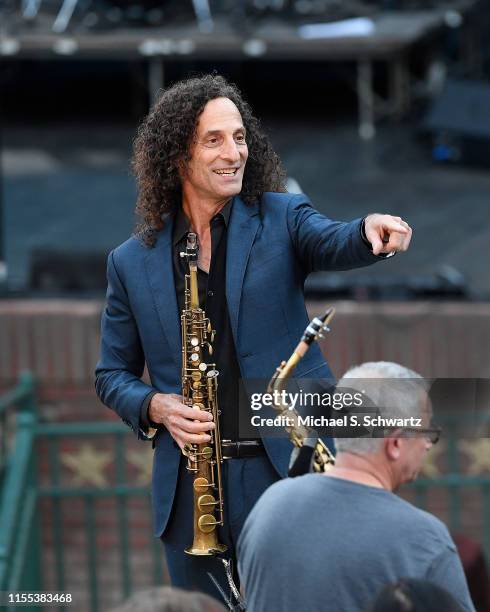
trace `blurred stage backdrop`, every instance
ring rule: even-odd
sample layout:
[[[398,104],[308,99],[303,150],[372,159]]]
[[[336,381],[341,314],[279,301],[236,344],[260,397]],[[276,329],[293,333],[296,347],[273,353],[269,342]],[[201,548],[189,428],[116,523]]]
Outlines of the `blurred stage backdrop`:
[[[161,88],[183,77],[215,70],[237,83],[261,120],[288,172],[290,191],[304,191],[320,211],[334,219],[347,220],[376,211],[402,215],[415,229],[410,251],[372,269],[313,275],[305,286],[311,315],[334,303],[338,312],[322,347],[336,376],[363,360],[396,360],[427,377],[485,379],[490,378],[490,214],[488,210],[490,151],[489,8],[483,0],[343,0],[2,0],[0,10],[0,589],[56,590],[74,594],[77,612],[106,610],[139,588],[169,582],[160,544],[152,539],[148,493],[152,458],[151,446],[134,441],[127,429],[95,398],[93,380],[105,286],[105,260],[108,252],[132,233],[136,188],[130,170],[131,145],[136,128]],[[441,443],[432,451],[421,479],[401,494],[444,519],[456,538],[477,600],[484,603],[488,593],[484,565],[490,554],[490,444],[487,423],[478,438],[461,439],[449,425]]]

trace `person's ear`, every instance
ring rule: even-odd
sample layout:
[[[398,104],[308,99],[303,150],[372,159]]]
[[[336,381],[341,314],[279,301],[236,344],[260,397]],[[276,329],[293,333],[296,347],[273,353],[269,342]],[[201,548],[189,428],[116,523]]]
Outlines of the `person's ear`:
[[[397,437],[388,437],[385,441],[385,451],[388,457],[391,461],[395,461],[400,458],[401,450],[401,439]]]

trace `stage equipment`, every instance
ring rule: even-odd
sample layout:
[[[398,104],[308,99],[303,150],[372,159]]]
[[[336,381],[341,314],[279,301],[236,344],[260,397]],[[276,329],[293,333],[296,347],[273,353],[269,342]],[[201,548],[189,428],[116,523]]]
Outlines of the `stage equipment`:
[[[424,129],[432,134],[432,155],[434,160],[440,162],[450,162],[486,166],[490,165],[490,117],[488,111],[490,104],[490,85],[485,82],[449,79],[446,84],[441,95],[433,104],[423,123]]]
[[[69,292],[78,293],[96,292],[105,291],[107,286],[106,271],[107,253],[58,250],[43,248],[32,250],[29,277],[29,289],[49,293]]]
[[[310,275],[305,284],[305,296],[311,300],[332,300],[345,299],[361,301],[383,300],[387,301],[439,299],[466,299],[470,297],[466,278],[454,267],[446,264],[439,267],[434,274],[406,275],[382,275],[364,274],[360,276],[347,276],[335,273],[317,273]]]

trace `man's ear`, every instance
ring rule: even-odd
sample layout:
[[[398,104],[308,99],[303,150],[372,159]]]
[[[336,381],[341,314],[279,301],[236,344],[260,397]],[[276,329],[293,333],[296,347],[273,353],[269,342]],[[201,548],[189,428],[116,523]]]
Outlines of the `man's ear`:
[[[395,437],[389,437],[385,439],[385,451],[387,456],[390,461],[395,461],[400,458],[401,450],[401,442],[402,442],[401,438]]]

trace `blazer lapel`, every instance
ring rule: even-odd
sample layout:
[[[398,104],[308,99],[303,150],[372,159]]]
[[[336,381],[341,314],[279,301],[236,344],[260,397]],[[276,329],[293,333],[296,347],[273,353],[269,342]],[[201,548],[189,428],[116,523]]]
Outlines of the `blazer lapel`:
[[[156,245],[147,252],[145,262],[149,284],[160,322],[169,345],[172,350],[172,354],[176,364],[180,370],[182,364],[181,347],[181,326],[176,295],[173,268],[172,238],[173,216],[168,218],[158,238]]]
[[[239,308],[244,277],[251,249],[260,224],[259,208],[258,203],[251,205],[246,205],[239,196],[235,196],[228,229],[227,246],[226,277],[226,294],[231,325],[237,347],[237,339]]]

